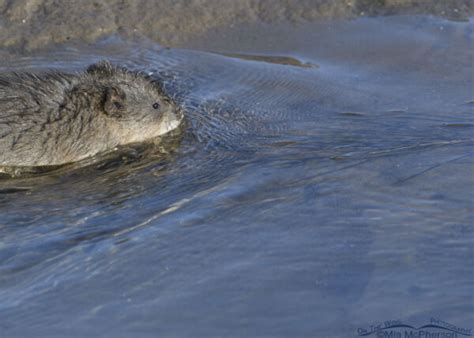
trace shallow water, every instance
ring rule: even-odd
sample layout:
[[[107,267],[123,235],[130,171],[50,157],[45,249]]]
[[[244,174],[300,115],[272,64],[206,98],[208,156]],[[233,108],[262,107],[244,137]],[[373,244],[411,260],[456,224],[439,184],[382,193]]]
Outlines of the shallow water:
[[[165,82],[165,86],[186,109],[187,125],[180,140],[167,151],[149,155],[132,149],[123,153],[125,160],[21,179],[0,181],[0,328],[1,336],[129,336],[135,334],[165,336],[280,336],[355,337],[358,329],[396,318],[418,327],[435,317],[458,326],[471,328],[474,317],[473,290],[473,146],[474,137],[473,22],[452,22],[428,17],[393,17],[305,25],[276,29],[259,44],[234,43],[230,32],[225,40],[196,41],[189,46],[211,52],[163,48],[146,42],[127,43],[112,38],[94,46],[65,47],[32,56],[5,60],[0,70],[54,68],[79,70],[102,58],[151,72]]]

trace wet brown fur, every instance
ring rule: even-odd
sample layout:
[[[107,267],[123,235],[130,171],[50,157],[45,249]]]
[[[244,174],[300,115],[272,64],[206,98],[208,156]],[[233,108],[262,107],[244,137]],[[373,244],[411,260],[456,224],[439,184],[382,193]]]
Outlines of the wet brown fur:
[[[175,125],[174,120],[181,120],[181,112],[168,96],[164,95],[159,85],[143,73],[133,72],[121,67],[114,66],[107,62],[101,62],[89,67],[87,71],[79,74],[68,74],[54,71],[40,74],[26,73],[15,73],[0,77],[0,166],[23,166],[56,165],[72,162],[112,149],[118,145],[138,142],[161,134]],[[155,103],[159,105],[158,109],[152,108]]]

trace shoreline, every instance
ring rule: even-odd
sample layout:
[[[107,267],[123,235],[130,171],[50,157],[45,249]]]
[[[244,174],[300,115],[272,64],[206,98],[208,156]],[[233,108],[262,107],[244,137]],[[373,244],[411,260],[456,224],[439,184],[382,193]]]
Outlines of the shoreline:
[[[384,1],[350,0],[327,1],[321,0],[305,0],[296,2],[288,0],[276,0],[271,2],[263,0],[241,0],[237,2],[223,0],[164,0],[158,4],[143,0],[129,0],[125,1],[113,0],[102,1],[86,0],[78,2],[53,2],[45,0],[22,0],[14,1],[0,0],[0,47],[21,52],[27,52],[53,45],[67,43],[93,43],[108,36],[117,35],[125,39],[136,39],[145,38],[164,46],[177,47],[186,47],[186,43],[196,38],[201,38],[209,32],[240,25],[277,24],[294,24],[339,19],[353,19],[366,16],[405,15],[420,14],[439,16],[452,20],[463,21],[474,15],[474,3],[469,0],[456,0],[447,5],[434,0],[427,1],[415,0],[388,0]]]

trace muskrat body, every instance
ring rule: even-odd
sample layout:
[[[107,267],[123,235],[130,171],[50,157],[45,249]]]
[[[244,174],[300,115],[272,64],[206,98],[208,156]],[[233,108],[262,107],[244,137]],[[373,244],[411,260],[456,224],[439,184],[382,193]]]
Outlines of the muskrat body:
[[[74,74],[57,72],[35,73],[16,73],[0,77],[0,166],[52,166],[75,162],[99,153],[114,150],[117,146],[144,141],[164,134],[178,127],[184,117],[180,108],[164,93],[159,85],[149,77],[139,72],[133,72],[121,67],[114,66],[107,62],[102,62],[90,66],[84,73]]]

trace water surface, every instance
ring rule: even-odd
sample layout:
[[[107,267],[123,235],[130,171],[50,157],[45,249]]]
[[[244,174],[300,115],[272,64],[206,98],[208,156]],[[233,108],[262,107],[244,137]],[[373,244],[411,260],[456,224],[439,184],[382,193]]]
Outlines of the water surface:
[[[125,149],[121,160],[27,178],[0,181],[0,332],[2,336],[128,336],[136,334],[162,336],[356,337],[358,328],[397,318],[416,326],[425,325],[432,316],[468,329],[473,321],[473,143],[474,137],[473,22],[455,22],[429,17],[391,17],[275,28],[252,43],[234,40],[231,31],[221,40],[214,37],[189,44],[193,49],[169,49],[146,42],[128,43],[112,38],[92,46],[61,47],[26,57],[6,58],[0,70],[59,68],[78,71],[103,58],[154,74],[186,109],[187,126],[176,144],[158,154]]]

